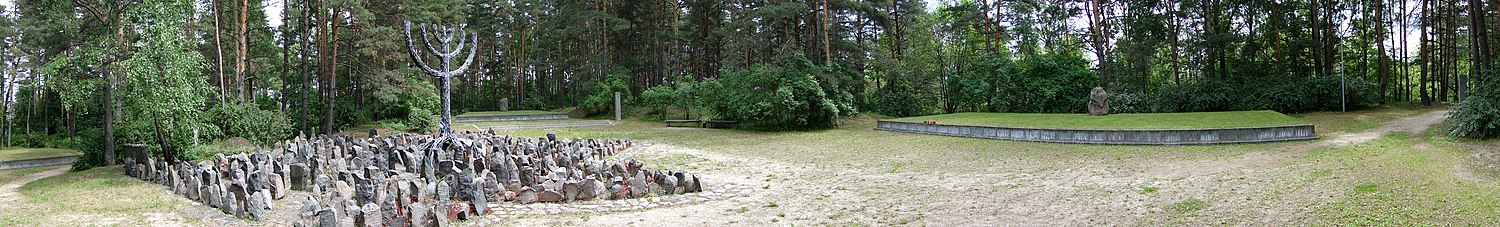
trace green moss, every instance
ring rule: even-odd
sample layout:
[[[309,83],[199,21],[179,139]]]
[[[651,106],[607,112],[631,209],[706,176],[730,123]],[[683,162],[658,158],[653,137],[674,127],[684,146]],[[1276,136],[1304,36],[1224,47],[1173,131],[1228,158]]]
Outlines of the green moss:
[[[0,150],[0,161],[28,159],[54,157],[72,155],[81,155],[82,153],[75,150],[47,148],[21,148],[17,149]]]
[[[1133,114],[1114,114],[1102,116],[1090,116],[1086,114],[1050,114],[1028,113],[963,113],[891,119],[891,121],[920,123],[927,121],[934,121],[939,124],[968,125],[1031,128],[1074,129],[1106,129],[1110,130],[1127,129],[1185,129],[1253,127],[1298,125],[1309,124],[1305,121],[1273,111],[1236,111],[1232,112],[1157,113]]]

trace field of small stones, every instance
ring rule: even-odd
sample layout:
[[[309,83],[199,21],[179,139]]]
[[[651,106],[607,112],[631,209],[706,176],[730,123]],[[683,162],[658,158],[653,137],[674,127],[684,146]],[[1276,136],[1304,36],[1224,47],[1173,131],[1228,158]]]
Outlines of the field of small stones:
[[[688,128],[665,128],[654,122],[623,121],[607,127],[551,129],[527,129],[467,134],[467,138],[508,138],[510,142],[487,142],[519,147],[510,160],[516,161],[516,176],[500,176],[510,166],[490,152],[457,162],[437,162],[430,178],[418,160],[386,159],[389,171],[354,162],[381,148],[367,149],[357,143],[365,138],[333,139],[322,146],[360,147],[327,162],[312,164],[308,191],[293,190],[281,196],[267,188],[271,207],[258,222],[198,200],[169,201],[170,213],[150,209],[152,215],[104,214],[125,217],[118,221],[66,221],[74,225],[176,223],[187,225],[262,225],[287,226],[318,223],[323,214],[333,214],[345,227],[375,219],[446,221],[455,226],[762,226],[813,225],[883,226],[900,225],[1265,225],[1310,224],[1481,225],[1500,222],[1500,184],[1495,180],[1499,143],[1492,141],[1457,141],[1425,132],[1443,115],[1427,110],[1381,110],[1364,112],[1308,114],[1299,117],[1319,125],[1319,141],[1207,146],[1100,146],[1017,142],[874,131],[872,119],[852,119],[841,129],[776,133]],[[23,211],[19,214],[0,214],[0,224],[28,225],[27,219],[70,220],[77,214]],[[255,179],[256,154],[205,161],[230,163],[219,183],[236,182],[235,163],[246,163],[245,179]],[[554,145],[572,156],[537,163],[525,152],[527,143]],[[606,188],[589,199],[570,193],[568,182],[592,177]],[[363,183],[382,173],[390,190],[371,190],[389,195],[361,195]],[[693,179],[702,191],[663,187],[665,179]],[[132,179],[156,189],[150,194],[175,195],[174,188]],[[560,192],[538,200],[522,199],[527,188],[533,192]],[[447,196],[424,194],[427,189],[447,184]],[[409,137],[405,145],[431,143],[433,138]],[[644,194],[632,194],[633,183],[646,183]],[[469,167],[476,170],[473,181],[462,180]],[[301,148],[283,150],[304,158]],[[405,211],[381,212],[389,207],[406,207]],[[484,141],[458,145],[484,147]],[[569,146],[601,148],[572,151]],[[466,190],[451,185],[479,185]],[[533,176],[520,174],[529,165]],[[219,167],[199,164],[199,170]]]

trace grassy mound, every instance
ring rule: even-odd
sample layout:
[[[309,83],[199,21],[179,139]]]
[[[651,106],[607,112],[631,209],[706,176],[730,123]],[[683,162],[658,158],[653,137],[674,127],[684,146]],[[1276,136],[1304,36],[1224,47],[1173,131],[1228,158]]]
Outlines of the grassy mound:
[[[514,111],[491,111],[469,112],[455,116],[458,117],[469,117],[492,116],[504,116],[527,115],[550,114],[567,114],[563,112],[540,111],[538,110],[516,110]]]
[[[1305,121],[1273,111],[1235,111],[1231,112],[1154,113],[1134,114],[1114,114],[1103,116],[1090,116],[1086,114],[998,113],[962,113],[893,119],[889,121],[921,123],[928,121],[934,121],[939,124],[988,126],[1022,128],[1073,129],[1120,130],[1169,129],[1194,129],[1280,126],[1309,124]]]
[[[18,160],[25,159],[43,158],[52,157],[72,155],[81,155],[81,152],[75,150],[48,148],[21,148],[17,149],[0,150],[0,161]]]

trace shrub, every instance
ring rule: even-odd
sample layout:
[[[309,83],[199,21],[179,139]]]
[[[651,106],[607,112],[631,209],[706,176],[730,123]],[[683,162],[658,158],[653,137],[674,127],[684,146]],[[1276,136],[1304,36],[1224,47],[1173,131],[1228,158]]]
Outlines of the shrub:
[[[1500,80],[1490,78],[1480,80],[1480,86],[1476,86],[1470,91],[1469,96],[1456,107],[1449,117],[1452,123],[1448,131],[1451,136],[1470,138],[1492,138],[1500,135],[1500,90]]]
[[[74,162],[70,168],[74,171],[87,170],[95,167],[104,166],[106,160],[103,147],[103,132],[102,128],[87,128],[77,132],[77,146],[73,148],[83,153]],[[120,144],[116,144],[116,153],[117,159],[120,155]]]
[[[631,93],[628,86],[621,77],[624,77],[619,74],[611,74],[606,80],[595,84],[590,93],[590,94],[578,108],[578,110],[587,116],[593,116],[606,113],[612,113],[614,106],[614,92],[621,92],[621,106],[628,106],[631,102]]]
[[[906,117],[924,115],[928,113],[923,107],[912,89],[904,83],[896,82],[881,89],[874,94],[873,111],[879,113],[889,116],[896,117]]]
[[[1346,98],[1349,110],[1375,106],[1378,101],[1374,93],[1377,85],[1358,78],[1349,78],[1342,80],[1338,77],[1285,77],[1283,78],[1270,78],[1247,82],[1238,82],[1226,80],[1205,80],[1166,87],[1159,92],[1156,98],[1155,110],[1162,112],[1194,112],[1248,110],[1272,110],[1284,113],[1297,113],[1315,111],[1341,111]],[[1341,93],[1341,83],[1345,83],[1342,90],[1347,93]]]
[[[1009,85],[995,95],[1007,97],[1008,101],[999,103],[1005,103],[1009,105],[1009,112],[1066,113],[1079,113],[1087,110],[1086,106],[1090,89],[1097,86],[1097,76],[1094,71],[1089,69],[1089,62],[1077,53],[1050,53],[1021,60],[1017,64],[1020,72],[1018,76],[1013,76],[1005,79]]]
[[[688,110],[692,108],[698,108],[702,106],[702,102],[699,98],[698,92],[699,82],[694,81],[690,78],[679,78],[677,82],[672,84],[659,86],[648,89],[641,93],[640,104],[648,109],[648,114],[657,117],[666,117],[665,115],[672,110]]]
[[[1155,102],[1151,99],[1152,97],[1143,92],[1135,91],[1122,91],[1118,92],[1108,92],[1108,103],[1110,108],[1109,113],[1147,113],[1154,112],[1151,103]]]
[[[291,125],[286,117],[281,112],[274,110],[263,110],[251,104],[227,104],[210,109],[210,117],[212,122],[220,126],[225,136],[230,137],[241,137],[260,145],[266,145],[289,137],[291,130]]]
[[[817,67],[804,57],[797,56],[782,62],[782,66],[756,65],[745,71],[732,72],[720,81],[713,92],[704,92],[712,95],[709,106],[722,118],[741,121],[741,125],[753,128],[768,129],[794,129],[830,127],[835,125],[838,117],[855,114],[852,95],[832,94],[825,90],[832,86],[825,86],[813,73],[830,73],[829,69]]]

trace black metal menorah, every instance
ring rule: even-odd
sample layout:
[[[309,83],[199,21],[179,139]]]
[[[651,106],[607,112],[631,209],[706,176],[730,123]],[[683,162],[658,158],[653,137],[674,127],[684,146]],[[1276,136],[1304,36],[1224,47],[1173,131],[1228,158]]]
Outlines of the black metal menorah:
[[[421,37],[423,43],[428,52],[441,62],[441,70],[435,69],[428,65],[423,59],[424,53],[418,51],[413,43],[411,32],[411,21],[406,21],[403,26],[407,46],[411,56],[419,67],[427,74],[440,79],[441,105],[440,130],[442,134],[451,134],[450,78],[456,75],[460,75],[467,70],[477,51],[477,35],[468,33],[463,30],[464,25],[461,24],[457,27],[450,27],[434,25],[430,27],[426,24],[419,24],[418,29],[422,32]],[[461,65],[455,69],[450,68],[452,63],[465,45],[465,34],[469,37],[468,44],[472,48],[467,57]],[[435,36],[438,44],[434,44],[427,36]]]

